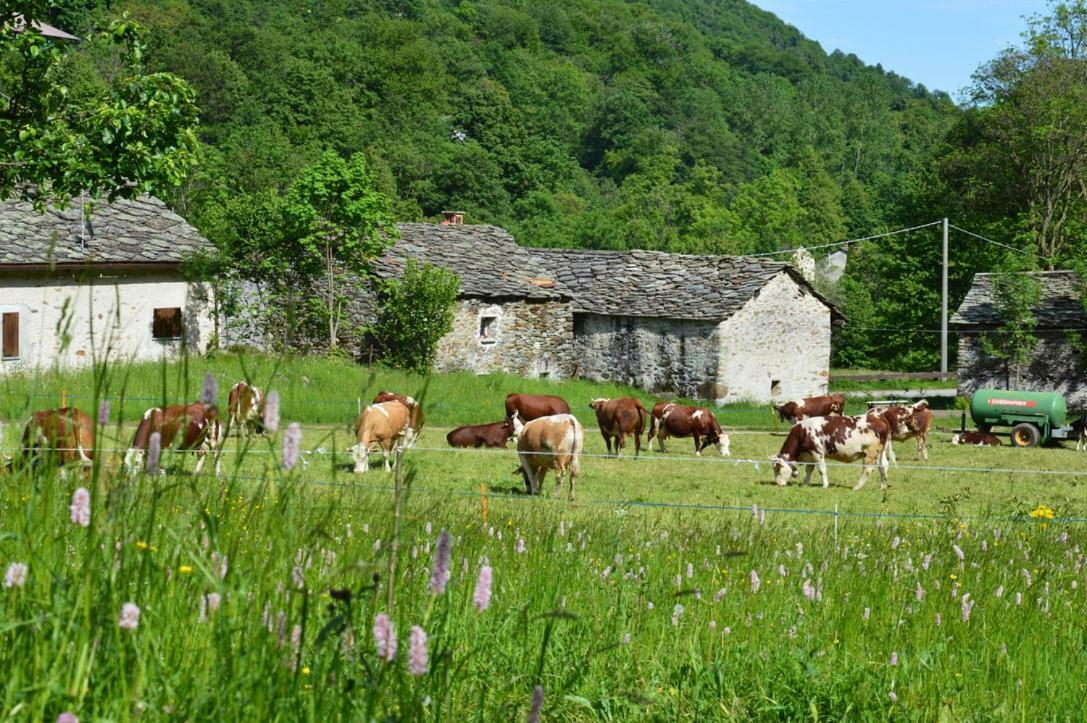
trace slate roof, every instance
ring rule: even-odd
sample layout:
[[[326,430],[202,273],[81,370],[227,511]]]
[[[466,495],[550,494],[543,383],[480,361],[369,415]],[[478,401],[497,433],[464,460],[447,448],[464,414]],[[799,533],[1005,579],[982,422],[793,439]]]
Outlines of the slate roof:
[[[814,290],[793,267],[786,263],[751,257],[676,254],[651,251],[612,251],[557,249],[530,249],[530,255],[548,268],[573,295],[575,311],[607,315],[709,320],[723,320],[737,311],[778,274],[787,273],[800,285],[830,308],[835,320],[840,321],[842,316],[827,299]]]
[[[481,298],[510,298],[540,300],[558,300],[571,298],[569,293],[561,287],[525,249],[517,245],[511,235],[502,228],[489,225],[443,225],[420,223],[401,223],[397,225],[400,237],[374,267],[378,275],[386,278],[400,276],[408,256],[452,271],[460,277],[461,296]]]
[[[1077,275],[1071,271],[1030,272],[1041,283],[1041,300],[1032,310],[1040,328],[1078,328],[1087,327],[1087,314],[1081,302],[1081,287]],[[993,283],[997,274],[977,273],[972,285],[963,301],[951,319],[952,323],[968,327],[984,327],[998,325],[1003,322],[995,305]]]
[[[188,223],[155,197],[143,196],[133,200],[119,199],[111,203],[96,203],[92,214],[83,214],[83,243],[80,238],[81,212],[78,200],[65,210],[48,209],[43,213],[36,212],[30,203],[16,200],[0,201],[0,267],[57,266],[82,266],[87,264],[176,266],[185,258],[198,251],[211,249],[211,244]]]

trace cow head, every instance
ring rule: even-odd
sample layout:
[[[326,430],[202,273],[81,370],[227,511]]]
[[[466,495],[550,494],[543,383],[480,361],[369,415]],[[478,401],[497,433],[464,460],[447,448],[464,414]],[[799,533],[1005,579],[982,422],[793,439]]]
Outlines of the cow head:
[[[962,443],[962,434],[955,434],[951,440],[951,444],[958,445]]]
[[[795,402],[789,402],[779,405],[775,405],[771,404],[772,409],[777,415],[781,422],[792,422],[795,420],[796,408]]]
[[[797,477],[799,473],[798,467],[796,463],[780,456],[770,456],[769,458],[773,463],[776,484],[782,486],[786,485],[790,477]]]
[[[597,398],[590,401],[589,407],[595,411],[598,411],[603,405],[610,400],[606,398]]]
[[[515,442],[517,442],[522,434],[524,429],[524,423],[520,420],[518,411],[514,411],[512,415],[508,420],[512,427],[512,432],[510,437]]]

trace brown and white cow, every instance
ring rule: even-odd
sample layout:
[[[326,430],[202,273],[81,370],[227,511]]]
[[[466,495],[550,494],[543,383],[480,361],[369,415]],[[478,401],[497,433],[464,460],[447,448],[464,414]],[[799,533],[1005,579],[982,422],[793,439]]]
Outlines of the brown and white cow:
[[[992,434],[978,431],[968,431],[954,435],[951,440],[951,443],[956,445],[979,446],[1004,446],[1000,438]]]
[[[58,409],[41,410],[34,413],[24,428],[19,464],[34,465],[46,460],[53,460],[60,465],[77,462],[88,468],[92,464],[94,441],[94,420],[78,408],[65,407]]]
[[[614,399],[594,399],[589,406],[595,411],[600,431],[605,441],[608,453],[612,455],[612,439],[615,438],[615,455],[620,456],[628,435],[634,434],[636,449],[636,455],[640,454],[641,438],[650,415],[639,399],[631,397]]]
[[[918,455],[921,459],[928,460],[927,441],[927,435],[931,427],[933,415],[925,399],[908,406],[896,405],[888,407],[874,407],[868,412],[868,416],[878,416],[890,426],[892,443],[903,441],[917,437]],[[890,441],[887,446],[887,453],[890,463],[897,465],[893,445]]]
[[[248,436],[254,434],[264,434],[263,418],[265,397],[263,392],[260,388],[245,381],[239,381],[232,386],[229,393],[228,406],[230,424],[231,428],[238,426],[239,432]]]
[[[394,451],[406,449],[414,442],[414,433],[410,424],[410,410],[404,403],[395,400],[368,405],[360,414],[355,426],[356,444],[351,448],[355,473],[364,473],[369,471],[369,457],[371,444],[377,444],[382,450],[385,471],[391,470],[390,456]]]
[[[1076,448],[1078,452],[1087,449],[1087,416],[1081,416],[1073,421],[1070,425],[1072,429],[1072,436],[1076,441]]]
[[[572,414],[559,414],[542,417],[523,423],[515,413],[512,417],[520,462],[520,471],[530,495],[540,495],[540,488],[549,468],[556,471],[556,496],[561,489],[564,477],[569,476],[568,500],[574,501],[575,495],[575,479],[580,473],[580,457],[584,444],[584,430],[579,421]]]
[[[425,421],[423,410],[421,405],[414,397],[390,391],[383,390],[379,392],[372,401],[373,404],[377,404],[392,401],[398,401],[405,405],[410,411],[409,420],[409,424],[414,433],[413,443],[417,440]]]
[[[770,458],[774,463],[775,483],[785,487],[790,476],[798,477],[798,463],[809,463],[803,483],[808,484],[814,467],[818,467],[824,489],[829,486],[825,458],[848,463],[862,458],[864,466],[860,479],[853,489],[858,490],[864,486],[874,465],[879,469],[882,489],[886,489],[888,464],[885,449],[890,437],[890,427],[886,422],[875,416],[832,416],[828,417],[810,417],[799,422],[792,427],[778,454]]]
[[[781,405],[771,405],[781,421],[794,423],[809,417],[826,417],[834,415],[840,415],[844,414],[845,398],[840,394],[831,394],[786,402]]]
[[[512,393],[507,395],[505,402],[506,417],[511,419],[516,412],[522,422],[530,421],[545,416],[561,414],[569,414],[571,410],[567,402],[562,397],[547,395],[533,395]]]
[[[194,474],[200,474],[208,452],[215,453],[223,441],[223,430],[217,406],[195,403],[169,405],[164,408],[155,407],[147,410],[136,429],[131,445],[125,456],[124,465],[129,472],[135,472],[143,467],[146,453],[152,433],[157,432],[161,435],[161,453],[172,447],[180,451],[195,451],[197,459]],[[215,472],[217,476],[221,473],[220,461],[216,455]]]
[[[701,456],[701,451],[713,444],[717,446],[722,457],[730,456],[730,440],[728,434],[724,433],[714,414],[708,408],[678,405],[673,403],[658,402],[653,409],[650,429],[647,438],[647,445],[655,436],[658,440],[660,452],[666,452],[664,441],[669,437],[693,437],[696,456]]]
[[[509,439],[514,435],[514,425],[512,419],[507,419],[501,422],[479,425],[467,425],[459,427],[449,432],[446,437],[448,444],[453,447],[473,448],[486,447],[491,448],[506,447]]]

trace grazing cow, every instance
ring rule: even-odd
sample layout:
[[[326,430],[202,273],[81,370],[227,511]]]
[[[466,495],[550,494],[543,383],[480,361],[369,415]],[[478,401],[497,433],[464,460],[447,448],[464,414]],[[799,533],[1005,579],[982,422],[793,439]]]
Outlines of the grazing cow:
[[[629,397],[615,399],[594,399],[589,406],[595,411],[600,430],[606,444],[608,454],[612,454],[612,438],[615,438],[615,454],[619,457],[626,443],[627,435],[633,434],[635,438],[636,455],[640,454],[642,434],[650,415],[639,399]]]
[[[239,431],[247,436],[254,434],[264,434],[263,418],[265,397],[261,389],[244,381],[239,381],[231,387],[228,400],[229,421],[232,428],[238,425]]]
[[[546,416],[561,414],[569,414],[571,410],[567,402],[560,397],[547,395],[532,395],[512,393],[505,398],[505,409],[507,418],[512,418],[516,411],[522,423]]]
[[[897,405],[888,407],[874,407],[868,412],[868,416],[876,416],[882,419],[891,427],[891,440],[895,442],[904,441],[913,437],[917,437],[918,454],[923,460],[928,460],[927,443],[927,435],[931,427],[933,416],[926,400],[921,400],[910,406]],[[897,465],[897,460],[893,449],[893,445],[890,441],[887,446],[887,453],[890,463]]]
[[[425,421],[423,410],[421,405],[414,397],[390,391],[380,391],[374,398],[371,403],[376,404],[391,401],[398,401],[405,405],[410,411],[409,424],[414,434],[412,443],[417,440]]]
[[[786,485],[790,476],[797,476],[799,462],[814,462],[820,473],[823,488],[829,485],[825,461],[827,457],[842,462],[851,462],[861,458],[865,462],[860,479],[853,489],[862,489],[870,474],[873,463],[879,468],[882,490],[887,486],[887,460],[885,449],[890,437],[890,427],[884,420],[874,416],[834,416],[830,417],[810,417],[794,425],[777,455],[770,458],[774,463],[775,481],[780,486]],[[813,468],[810,464],[806,471],[804,483],[809,484]]]
[[[584,433],[582,425],[572,414],[559,414],[542,417],[523,423],[516,415],[512,417],[520,462],[519,470],[524,480],[529,494],[538,495],[547,470],[553,468],[556,473],[556,496],[561,489],[564,476],[569,476],[569,500],[573,502],[575,495],[575,479],[580,472],[580,457],[584,443]]]
[[[369,472],[369,461],[370,445],[377,444],[381,447],[385,471],[391,470],[390,454],[395,450],[402,450],[410,447],[414,440],[414,433],[410,424],[410,409],[400,401],[394,400],[368,405],[360,415],[355,426],[356,444],[352,448],[355,474]]]
[[[58,409],[43,410],[35,412],[25,426],[22,441],[20,464],[35,465],[44,460],[53,459],[60,465],[79,461],[86,468],[92,464],[94,440],[94,422],[91,417],[77,408],[65,407]]]
[[[781,405],[771,405],[781,421],[795,423],[809,417],[826,417],[834,415],[840,415],[844,414],[845,398],[840,393],[823,396],[819,396],[787,402]]]
[[[147,410],[136,429],[131,445],[125,456],[124,465],[129,472],[135,472],[144,466],[144,461],[151,434],[157,431],[161,436],[161,451],[165,452],[177,440],[176,449],[180,451],[196,450],[197,461],[193,474],[201,473],[207,453],[216,451],[223,441],[223,431],[217,406],[195,402],[194,403],[169,405],[164,408],[155,407]],[[220,459],[215,459],[215,472],[217,476],[221,473]],[[161,472],[161,467],[154,471]]]
[[[992,434],[978,431],[968,431],[957,434],[952,437],[951,443],[956,445],[979,446],[1002,446],[1003,444],[999,437]]]
[[[669,437],[693,437],[696,456],[701,456],[701,451],[711,445],[717,445],[723,458],[730,455],[730,443],[729,436],[723,432],[714,414],[708,408],[677,405],[670,403],[658,402],[653,409],[650,429],[646,439],[649,444],[656,435],[661,453],[666,451],[664,440]]]
[[[491,448],[506,447],[508,440],[513,436],[514,426],[512,419],[507,419],[501,422],[479,425],[467,425],[459,427],[449,432],[446,437],[448,444],[453,447],[472,447],[477,448],[485,446]]]

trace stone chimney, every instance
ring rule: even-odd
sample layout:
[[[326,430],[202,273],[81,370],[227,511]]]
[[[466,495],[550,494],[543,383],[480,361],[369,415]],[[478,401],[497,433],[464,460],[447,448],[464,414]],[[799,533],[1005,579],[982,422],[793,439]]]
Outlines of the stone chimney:
[[[464,225],[464,211],[442,211],[443,219],[440,225]]]

